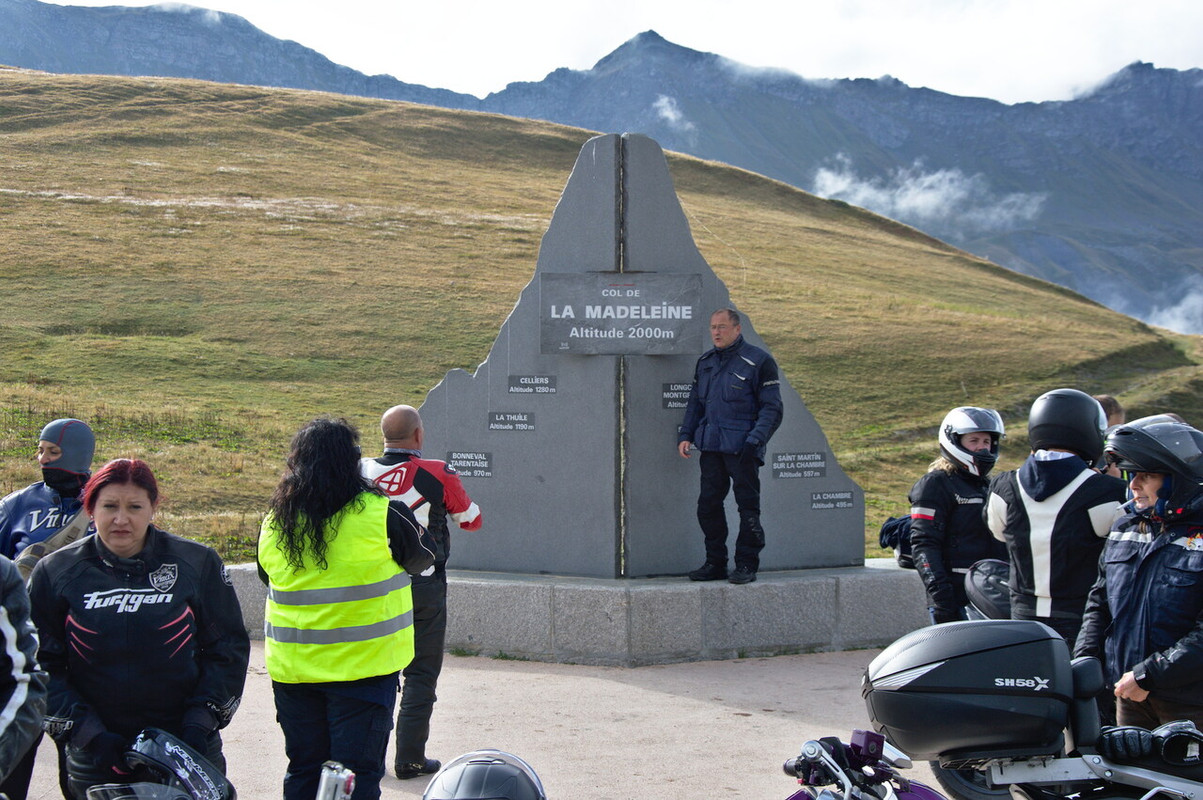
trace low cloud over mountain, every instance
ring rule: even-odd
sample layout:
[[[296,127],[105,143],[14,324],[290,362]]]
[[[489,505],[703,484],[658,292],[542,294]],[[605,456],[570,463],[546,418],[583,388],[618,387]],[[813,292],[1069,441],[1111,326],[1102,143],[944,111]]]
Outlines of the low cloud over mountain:
[[[857,173],[850,157],[842,153],[836,157],[834,167],[819,167],[810,191],[821,196],[843,200],[906,223],[943,238],[958,237],[1013,230],[1031,225],[1038,220],[1046,197],[1044,193],[1015,192],[1003,195],[992,190],[988,179],[983,174],[967,175],[957,168],[927,170],[920,160],[907,167],[891,169],[887,175],[866,177]]]

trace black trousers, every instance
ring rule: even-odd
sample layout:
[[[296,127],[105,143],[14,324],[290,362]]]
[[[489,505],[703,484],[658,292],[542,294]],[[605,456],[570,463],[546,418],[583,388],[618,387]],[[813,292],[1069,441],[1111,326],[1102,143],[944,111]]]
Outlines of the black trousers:
[[[10,800],[26,800],[39,744],[43,738],[43,734],[39,732],[33,743],[20,760],[13,766],[8,775],[0,784],[0,792]]]
[[[278,721],[283,732],[288,765],[283,784],[283,800],[311,800],[317,795],[323,762],[334,759],[356,773],[352,800],[378,800],[392,720],[392,703],[387,706],[325,689],[325,684],[290,684],[272,683]]]
[[[739,528],[735,545],[734,565],[756,571],[759,567],[759,555],[765,544],[764,532],[760,520],[760,497],[759,460],[744,459],[737,455],[704,450],[700,457],[700,490],[697,507],[697,515],[705,540],[706,562],[726,567],[728,528],[724,504],[727,494],[733,490],[739,517]]]
[[[443,566],[439,565],[431,576],[411,575],[411,585],[414,607],[414,659],[402,670],[403,681],[395,735],[395,767],[400,768],[403,764],[423,763],[426,757],[425,750],[430,731],[430,721],[436,697],[436,686],[443,662],[447,621],[446,608],[447,579]]]

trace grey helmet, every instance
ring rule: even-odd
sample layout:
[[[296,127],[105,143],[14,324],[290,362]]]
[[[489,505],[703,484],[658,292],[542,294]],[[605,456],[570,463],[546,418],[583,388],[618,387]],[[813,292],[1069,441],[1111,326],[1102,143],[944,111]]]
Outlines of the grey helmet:
[[[1004,422],[998,412],[992,409],[976,407],[958,407],[947,413],[940,426],[938,437],[941,453],[958,467],[971,475],[983,477],[992,469],[997,460],[1000,440],[1005,434]],[[961,435],[973,432],[988,432],[991,436],[992,447],[986,452],[972,452],[961,446]]]
[[[1203,493],[1203,433],[1187,424],[1163,414],[1142,418],[1116,427],[1108,434],[1104,447],[1106,460],[1124,471],[1158,473],[1166,476],[1151,513],[1163,519],[1172,520],[1181,514],[1191,501]]]
[[[1099,461],[1103,453],[1104,436],[1107,426],[1106,414],[1100,403],[1090,395],[1076,389],[1062,388],[1044,393],[1034,401],[1029,414],[1028,427],[1029,438],[1032,450],[1051,449],[1069,450],[1091,465]]]
[[[546,800],[546,794],[539,778],[530,765],[517,756],[495,749],[481,749],[461,755],[444,766],[433,778],[422,796],[424,800]]]

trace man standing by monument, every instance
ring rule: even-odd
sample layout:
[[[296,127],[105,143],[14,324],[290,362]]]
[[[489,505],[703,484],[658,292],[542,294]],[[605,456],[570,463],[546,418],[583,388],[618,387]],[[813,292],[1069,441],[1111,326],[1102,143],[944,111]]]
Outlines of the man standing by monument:
[[[420,575],[411,576],[414,611],[414,658],[402,671],[403,683],[396,730],[395,774],[402,780],[438,772],[442,763],[425,755],[438,678],[443,660],[446,626],[446,563],[449,552],[448,516],[464,530],[477,531],[482,523],[481,511],[467,494],[455,469],[444,462],[420,457],[424,434],[418,411],[410,405],[398,405],[385,412],[381,421],[385,455],[377,459],[361,459],[361,472],[392,497],[404,501],[437,544],[435,564]]]
[[[732,308],[716,310],[710,318],[710,336],[715,346],[698,359],[684,418],[678,430],[678,451],[681,456],[689,459],[691,446],[700,450],[700,492],[696,511],[705,539],[706,562],[688,575],[692,581],[728,580],[732,584],[746,584],[755,580],[765,539],[760,520],[760,492],[759,469],[764,462],[766,444],[781,423],[783,412],[778,367],[770,353],[743,340],[740,315]],[[726,541],[729,533],[723,501],[733,488],[740,521],[734,556],[735,568],[728,578]]]

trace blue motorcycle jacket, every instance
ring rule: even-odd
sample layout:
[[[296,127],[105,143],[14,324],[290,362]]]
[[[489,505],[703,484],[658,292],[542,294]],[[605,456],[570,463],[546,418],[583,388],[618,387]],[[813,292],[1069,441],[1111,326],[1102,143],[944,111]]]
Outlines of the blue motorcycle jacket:
[[[0,501],[0,554],[13,559],[30,544],[43,541],[56,533],[68,523],[82,507],[80,497],[64,498],[44,482],[38,482],[8,495]]]
[[[771,355],[764,350],[748,343],[742,336],[725,349],[712,348],[698,359],[683,422],[678,429],[678,442],[690,441],[698,450],[740,454],[746,444],[756,447],[758,459],[763,463],[766,443],[782,422],[783,412],[778,367]]]
[[[1113,684],[1130,669],[1140,686],[1164,700],[1203,705],[1203,495],[1195,498],[1180,518],[1169,524],[1132,510],[1114,523],[1099,562],[1100,577],[1091,590],[1074,655],[1090,655],[1102,658],[1107,678]]]

